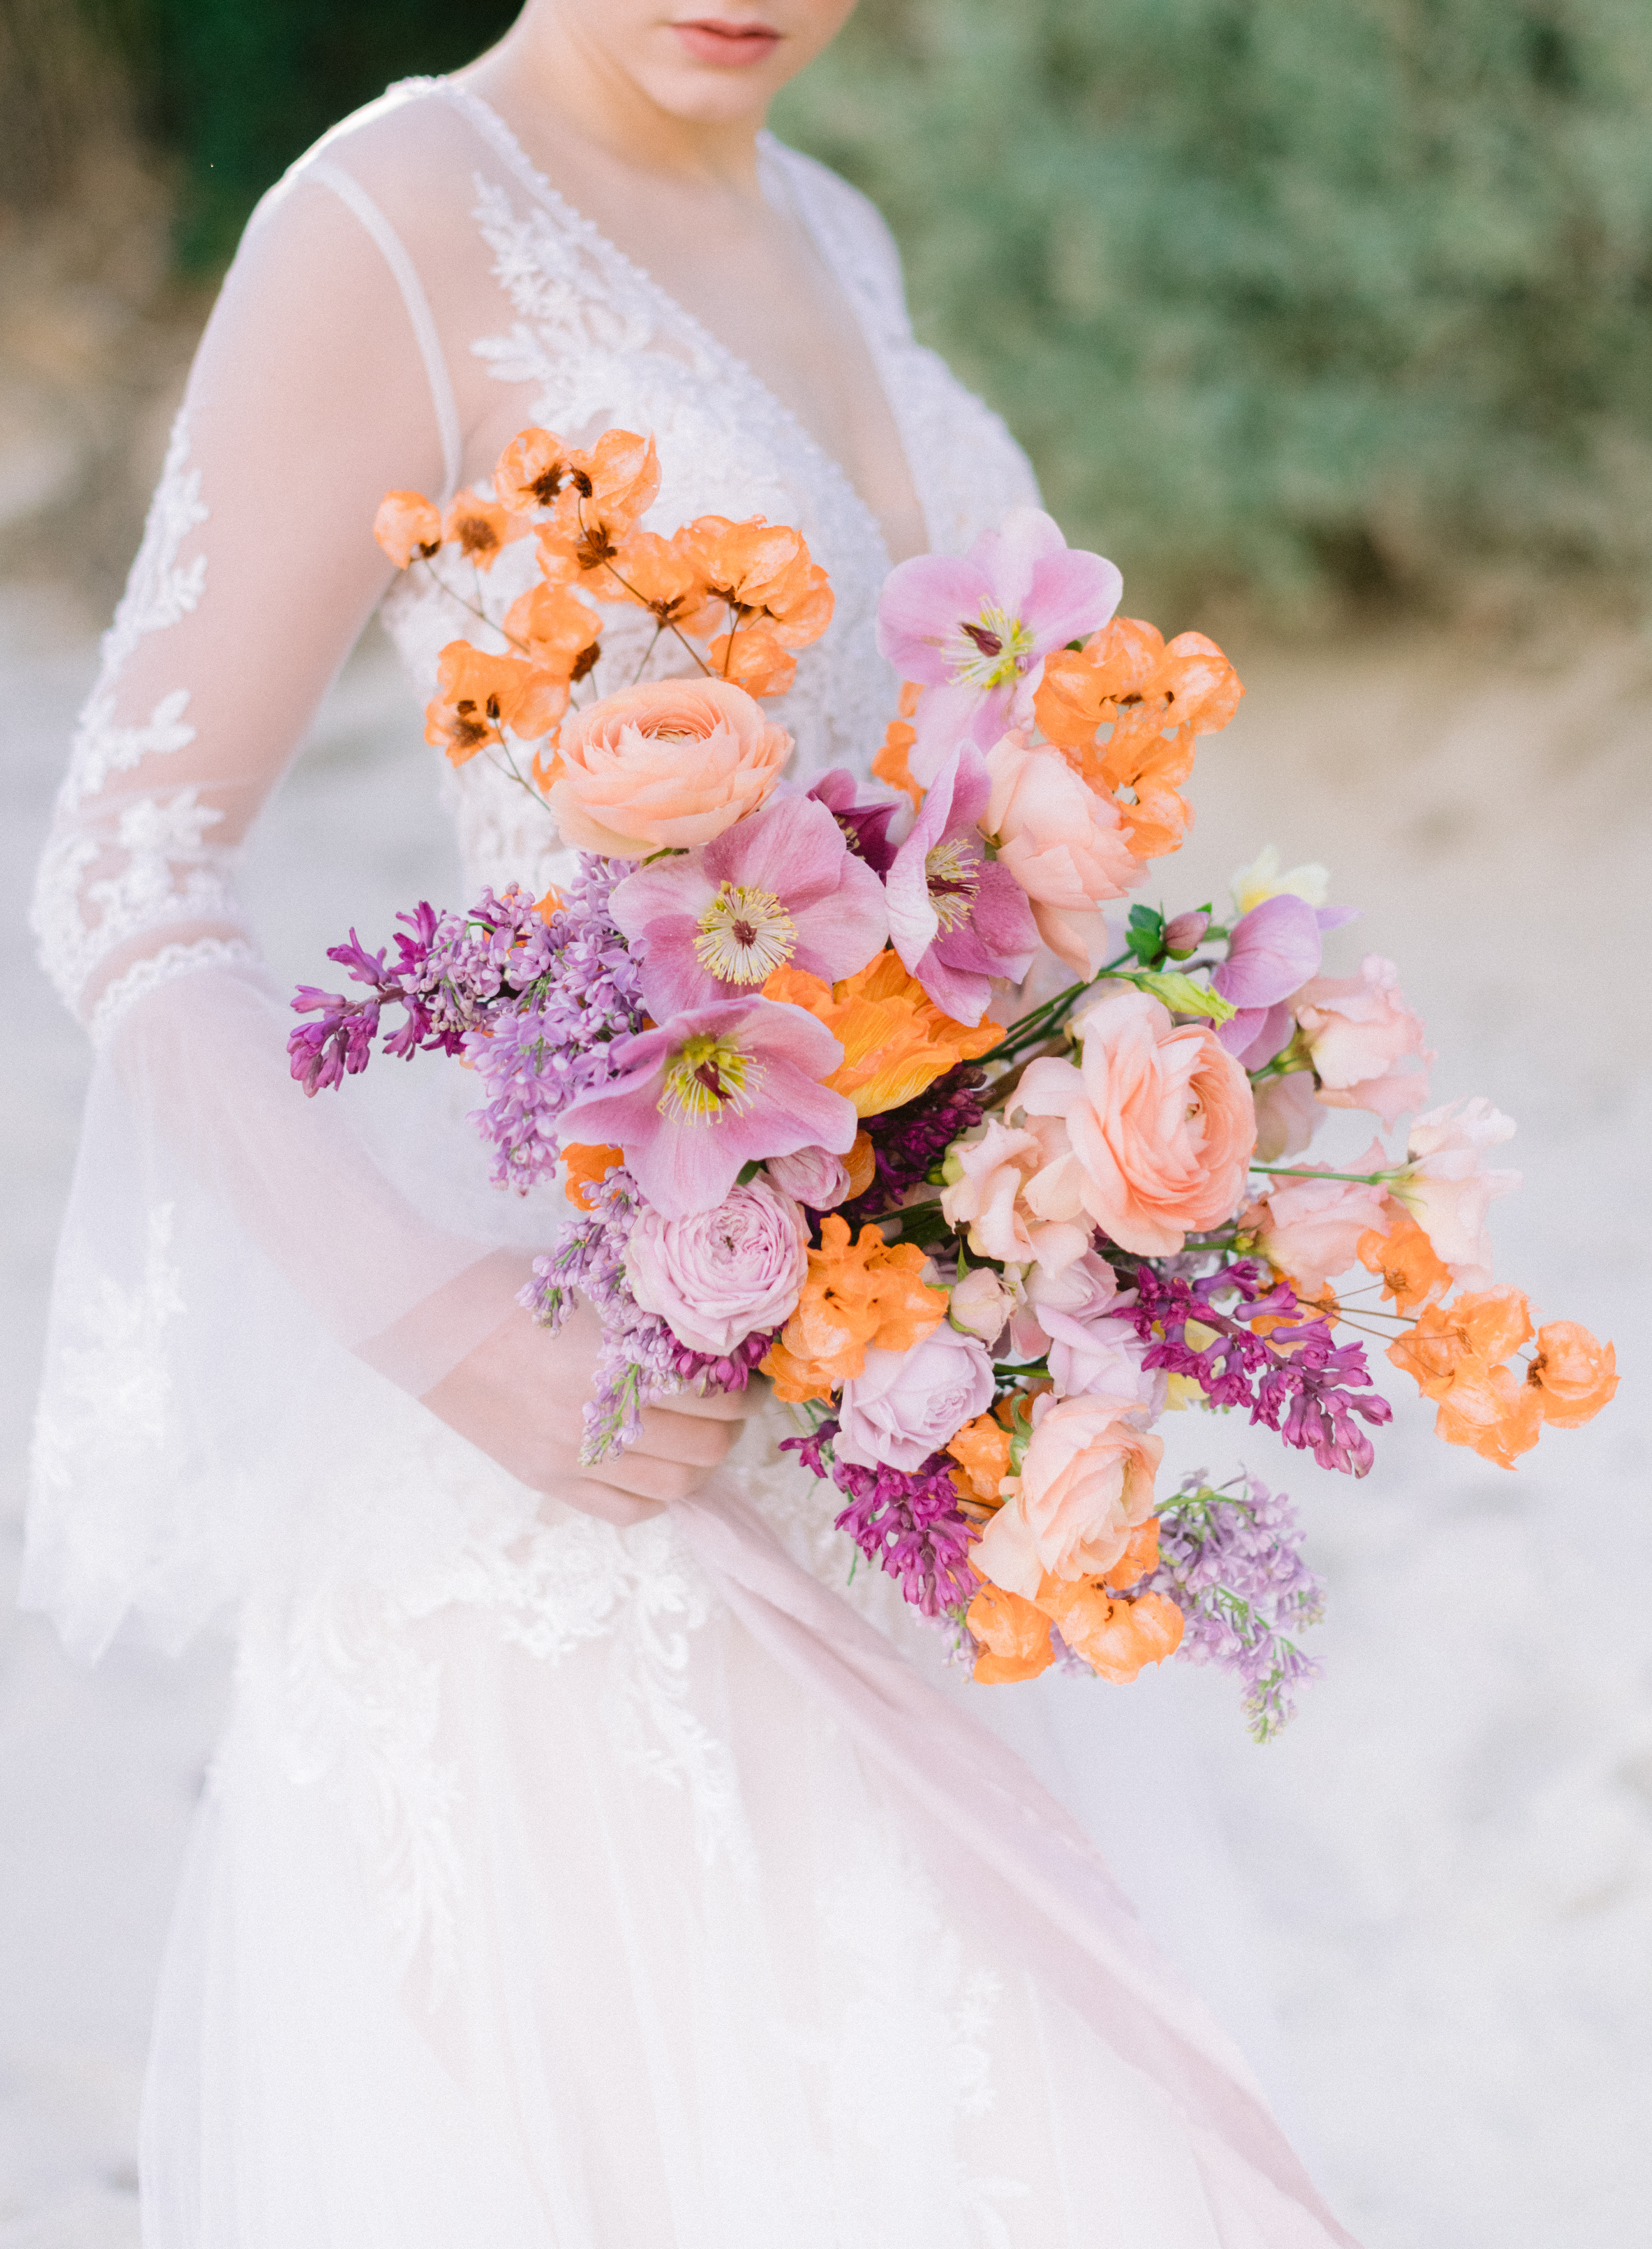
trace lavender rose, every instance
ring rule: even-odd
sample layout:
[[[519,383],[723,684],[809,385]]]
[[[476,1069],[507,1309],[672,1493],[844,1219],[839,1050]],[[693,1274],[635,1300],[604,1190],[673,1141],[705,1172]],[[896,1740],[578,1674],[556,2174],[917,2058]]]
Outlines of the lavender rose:
[[[994,1386],[991,1361],[980,1341],[943,1323],[912,1349],[899,1353],[868,1345],[864,1372],[843,1384],[835,1450],[841,1458],[866,1468],[885,1465],[905,1471],[913,1471],[991,1405]]]
[[[734,1187],[716,1208],[670,1220],[645,1206],[632,1228],[626,1251],[626,1276],[638,1304],[663,1318],[680,1342],[696,1351],[721,1357],[756,1331],[780,1326],[794,1311],[808,1269],[806,1224],[796,1202],[761,1178]]]

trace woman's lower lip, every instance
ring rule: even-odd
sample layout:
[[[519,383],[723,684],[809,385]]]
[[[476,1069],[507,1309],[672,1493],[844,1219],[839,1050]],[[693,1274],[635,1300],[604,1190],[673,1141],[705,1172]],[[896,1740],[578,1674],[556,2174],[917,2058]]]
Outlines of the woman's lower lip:
[[[672,28],[696,60],[727,67],[742,67],[766,60],[780,42],[780,34],[762,25],[743,25],[722,23],[714,18],[673,24]]]

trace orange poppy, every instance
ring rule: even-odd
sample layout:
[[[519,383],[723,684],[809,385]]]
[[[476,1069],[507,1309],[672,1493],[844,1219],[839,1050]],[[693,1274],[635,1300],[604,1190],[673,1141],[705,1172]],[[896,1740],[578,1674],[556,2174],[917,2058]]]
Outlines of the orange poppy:
[[[520,658],[487,655],[466,642],[456,641],[443,650],[438,662],[437,693],[426,708],[426,741],[444,750],[451,764],[462,766],[485,746],[502,743],[506,729],[527,739],[543,736],[555,725],[568,700],[566,683]]]
[[[1539,1396],[1545,1420],[1557,1427],[1576,1427],[1587,1421],[1612,1399],[1618,1386],[1614,1345],[1599,1342],[1588,1330],[1573,1322],[1548,1323],[1538,1330],[1536,1354],[1527,1372],[1527,1380]]]
[[[1368,1270],[1382,1277],[1382,1296],[1392,1300],[1397,1311],[1407,1315],[1446,1296],[1453,1283],[1449,1269],[1439,1259],[1426,1232],[1409,1215],[1402,1215],[1386,1235],[1373,1228],[1362,1234],[1355,1248],[1359,1262]]]
[[[777,1396],[790,1402],[830,1396],[835,1386],[863,1372],[867,1345],[894,1351],[905,1351],[936,1326],[946,1312],[946,1292],[923,1281],[924,1253],[913,1244],[887,1245],[878,1226],[867,1224],[852,1243],[847,1222],[834,1213],[823,1221],[821,1247],[808,1251],[809,1271],[796,1308],[761,1368],[774,1378]]]
[[[535,426],[521,431],[501,453],[492,478],[495,492],[506,505],[521,512],[552,506],[568,481],[572,454],[560,436]]]
[[[1435,1423],[1436,1434],[1447,1442],[1466,1446],[1495,1464],[1511,1468],[1516,1457],[1535,1446],[1541,1433],[1544,1417],[1541,1393],[1506,1365],[1486,1366],[1472,1362],[1463,1368],[1441,1400]]]
[[[414,559],[430,559],[442,545],[442,519],[434,504],[419,492],[393,490],[386,494],[375,517],[374,535],[384,552],[401,569],[408,568]]]
[[[876,1153],[869,1134],[863,1129],[858,1131],[849,1152],[843,1159],[849,1180],[849,1197],[857,1198],[865,1193],[872,1185],[877,1172]]]
[[[708,602],[708,588],[677,540],[667,540],[654,533],[637,532],[626,540],[616,554],[600,591],[602,599],[632,602],[651,612],[662,625],[671,625],[685,631],[711,630],[722,620],[722,612]]]
[[[1508,1283],[1459,1297],[1450,1307],[1425,1306],[1410,1334],[1397,1338],[1387,1353],[1390,1362],[1413,1376],[1423,1395],[1437,1401],[1447,1396],[1460,1376],[1467,1379],[1506,1358],[1532,1335],[1528,1302],[1523,1291]]]
[[[739,522],[710,514],[697,519],[677,533],[677,541],[706,583],[712,599],[733,609],[739,618],[761,617],[781,646],[795,650],[812,643],[827,628],[836,606],[825,571],[812,561],[802,534],[791,526],[770,525],[759,516]]]
[[[596,591],[616,599],[627,598],[608,570],[658,492],[659,468],[653,438],[612,428],[588,451],[575,449],[568,455],[568,473],[548,522],[538,533],[540,566],[549,582],[564,585],[578,580],[595,580]]]
[[[905,719],[890,720],[883,744],[873,757],[871,769],[875,777],[908,794],[915,809],[920,805],[925,791],[911,774],[908,756],[918,735],[915,726]]]
[[[1037,1676],[1054,1661],[1050,1615],[1022,1596],[984,1581],[967,1611],[967,1627],[982,1647],[973,1673],[976,1683],[1015,1683]]]
[[[1100,1676],[1112,1683],[1131,1683],[1146,1664],[1160,1661],[1174,1653],[1182,1637],[1185,1621],[1180,1607],[1163,1595],[1150,1592],[1129,1600],[1112,1595],[1101,1578],[1065,1581],[1046,1575],[1039,1589],[1038,1606],[1053,1619],[1067,1645]]]
[[[831,987],[807,973],[783,968],[774,973],[762,987],[765,997],[802,1006],[829,1028],[844,1048],[844,1062],[823,1083],[850,1099],[862,1117],[878,1115],[911,1100],[960,1062],[986,1052],[1003,1037],[1002,1027],[988,1020],[971,1029],[946,1016],[906,971],[893,950],[887,948],[855,975]]]
[[[1105,1574],[1104,1582],[1110,1590],[1125,1591],[1157,1569],[1160,1558],[1160,1520],[1155,1515],[1133,1528],[1124,1552],[1118,1562]]]
[[[960,1465],[953,1477],[962,1498],[995,1509],[1002,1503],[999,1487],[1010,1472],[1011,1447],[1009,1432],[991,1414],[987,1413],[971,1421],[957,1433],[944,1449]]]
[[[570,682],[582,679],[595,666],[602,622],[587,603],[562,587],[540,584],[518,598],[507,612],[503,624],[506,634],[527,650],[527,657],[535,666]]]
[[[748,693],[758,698],[779,696],[788,691],[795,678],[796,661],[767,629],[748,624],[734,632],[718,635],[709,644],[708,657],[713,674],[743,688]]]
[[[1167,645],[1155,628],[1144,621],[1119,617],[1092,636],[1082,650],[1059,650],[1049,658],[1034,703],[1038,725],[1091,787],[1118,803],[1132,853],[1140,859],[1158,856],[1178,847],[1192,816],[1178,787],[1192,769],[1194,737],[1218,731],[1230,720],[1243,691],[1232,665],[1215,643],[1198,633],[1184,633]]]
[[[463,557],[485,572],[490,570],[507,545],[526,535],[532,526],[528,518],[468,488],[458,494],[450,505],[443,526],[444,540],[457,545]]]
[[[587,1190],[601,1185],[609,1171],[623,1165],[623,1150],[616,1146],[572,1144],[561,1151],[566,1173],[564,1190],[566,1199],[578,1209],[588,1209],[593,1207]]]

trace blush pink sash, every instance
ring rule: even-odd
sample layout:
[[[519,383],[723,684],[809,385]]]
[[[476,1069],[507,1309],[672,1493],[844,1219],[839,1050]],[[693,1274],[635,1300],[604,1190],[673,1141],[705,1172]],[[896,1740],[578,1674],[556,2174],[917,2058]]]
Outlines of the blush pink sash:
[[[1063,1806],[991,1732],[924,1679],[869,1623],[788,1558],[750,1506],[726,1489],[714,1487],[672,1510],[696,1555],[751,1635],[820,1701],[887,1778],[933,1876],[991,1929],[994,1940],[1080,2014],[1121,2059],[1151,2079],[1182,2114],[1223,2249],[1358,2249],[1328,2210],[1279,2129],[1236,2046],[1152,1946],[1101,1856]]]

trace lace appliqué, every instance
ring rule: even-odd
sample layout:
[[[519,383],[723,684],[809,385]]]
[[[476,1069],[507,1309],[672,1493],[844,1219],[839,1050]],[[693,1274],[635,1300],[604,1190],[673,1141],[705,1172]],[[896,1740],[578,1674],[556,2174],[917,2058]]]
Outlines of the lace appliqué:
[[[251,966],[259,959],[256,948],[248,939],[203,938],[187,944],[169,944],[139,960],[104,990],[88,1021],[87,1031],[94,1045],[103,1043],[119,1018],[136,1001],[176,978],[209,968]]]

